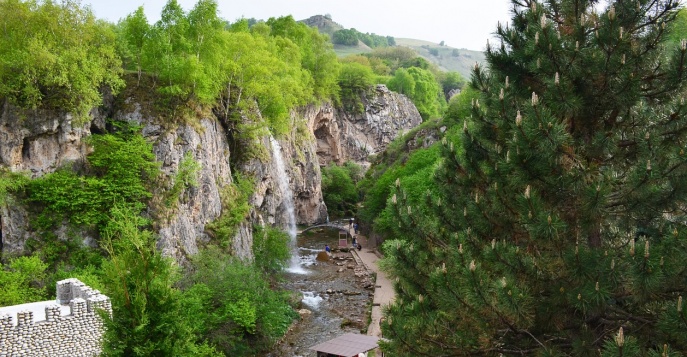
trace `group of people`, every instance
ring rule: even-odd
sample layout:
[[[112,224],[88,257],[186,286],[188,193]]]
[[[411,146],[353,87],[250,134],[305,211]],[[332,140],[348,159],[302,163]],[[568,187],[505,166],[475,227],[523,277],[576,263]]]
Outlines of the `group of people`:
[[[349,229],[352,228],[354,229],[355,234],[358,234],[358,224],[353,221],[355,221],[354,218],[350,218],[349,221]]]

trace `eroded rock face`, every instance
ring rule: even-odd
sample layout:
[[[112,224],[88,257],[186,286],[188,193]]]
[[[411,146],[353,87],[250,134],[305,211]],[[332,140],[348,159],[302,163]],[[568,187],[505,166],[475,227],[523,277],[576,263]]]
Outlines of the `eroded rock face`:
[[[327,212],[323,199],[321,188],[321,173],[316,151],[317,145],[311,132],[297,133],[297,125],[287,137],[278,139],[281,152],[275,153],[268,137],[261,138],[259,145],[264,147],[268,153],[260,160],[255,158],[244,164],[241,170],[256,178],[257,184],[251,202],[253,209],[251,213],[251,221],[255,224],[263,225],[267,224],[283,228],[286,227],[289,219],[286,210],[285,200],[289,199],[279,186],[278,182],[280,175],[274,159],[274,155],[281,155],[292,195],[296,223],[309,225],[326,220]],[[292,121],[302,123],[301,128],[307,128],[306,124],[320,112],[319,107],[309,106],[292,115]]]
[[[369,165],[367,161],[368,155],[383,151],[390,142],[400,135],[421,123],[422,119],[416,108],[408,98],[403,95],[393,92],[383,85],[377,85],[371,93],[363,99],[365,112],[356,114],[337,110],[328,105],[322,106],[317,114],[313,116],[310,125],[311,130],[317,139],[317,152],[321,166],[333,162],[341,164],[349,160],[357,162],[365,167]]]
[[[13,171],[21,171],[26,172],[33,178],[41,176],[63,166],[82,162],[89,149],[82,139],[90,135],[90,122],[80,125],[75,125],[71,115],[47,110],[20,111],[8,104],[0,106],[0,165],[8,167]],[[97,115],[97,110],[91,114]]]
[[[0,106],[0,165],[15,171],[28,171],[34,178],[54,171],[61,166],[82,164],[90,150],[84,139],[93,133],[105,132],[105,116],[142,126],[142,134],[153,143],[154,152],[169,185],[178,172],[179,166],[187,151],[200,166],[197,186],[182,191],[178,204],[171,208],[162,207],[161,198],[165,192],[157,192],[150,209],[151,216],[160,217],[155,226],[159,237],[158,246],[164,254],[180,261],[197,252],[199,244],[211,240],[205,227],[222,213],[220,191],[232,182],[230,164],[230,148],[225,129],[210,113],[193,125],[162,125],[142,109],[145,105],[132,98],[122,101],[122,107],[116,107],[112,98],[107,98],[105,106],[91,112],[92,121],[80,126],[73,126],[70,115],[39,111],[20,116],[7,105]],[[326,220],[327,210],[322,197],[320,166],[333,162],[341,164],[350,159],[365,165],[368,154],[378,152],[401,133],[419,124],[422,118],[410,101],[404,96],[391,92],[383,86],[377,86],[373,93],[365,99],[365,113],[351,114],[338,111],[331,104],[311,105],[293,113],[292,122],[296,124],[288,135],[280,139],[281,153],[292,192],[297,224],[312,224]],[[285,197],[276,180],[278,174],[274,164],[269,137],[259,139],[268,152],[260,159],[253,159],[241,166],[240,170],[257,178],[257,186],[251,200],[252,209],[249,218],[241,224],[232,243],[232,252],[241,258],[252,259],[253,224],[286,227]],[[29,216],[22,206],[0,207],[0,230],[2,252],[19,253],[33,233],[29,228]],[[84,244],[97,245],[93,232],[83,232]]]
[[[54,171],[61,167],[79,167],[83,162],[90,149],[83,139],[91,135],[91,128],[98,130],[96,123],[104,123],[102,111],[96,110],[91,111],[92,120],[81,125],[76,125],[71,115],[49,110],[20,110],[7,103],[0,103],[0,167],[5,167],[16,172],[24,172],[33,179]],[[30,230],[29,213],[16,201],[5,207],[0,207],[0,232],[2,252],[8,255],[15,255],[21,253],[27,240],[34,235]],[[68,238],[66,227],[60,227],[56,235],[63,240]],[[84,234],[83,239],[86,244],[94,244],[91,234]]]
[[[153,122],[142,122],[144,136],[153,142],[153,151],[157,159],[161,164],[161,170],[171,184],[179,171],[179,166],[187,152],[200,166],[197,176],[197,186],[188,187],[182,192],[176,208],[172,208],[169,212],[156,212],[158,216],[163,217],[158,223],[158,247],[164,255],[174,257],[180,261],[198,252],[198,243],[211,240],[204,226],[217,218],[222,212],[220,192],[223,187],[231,183],[231,172],[229,164],[229,148],[224,130],[214,118],[202,118],[197,129],[185,124],[169,130],[164,130]],[[241,249],[236,252],[244,256],[251,253]]]

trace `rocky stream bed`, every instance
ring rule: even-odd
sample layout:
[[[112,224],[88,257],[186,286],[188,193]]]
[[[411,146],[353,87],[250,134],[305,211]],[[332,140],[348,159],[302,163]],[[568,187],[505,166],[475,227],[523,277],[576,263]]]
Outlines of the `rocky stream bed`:
[[[299,235],[297,239],[298,251],[302,270],[298,272],[287,272],[282,287],[301,295],[300,310],[301,319],[293,324],[289,332],[267,356],[272,357],[315,356],[315,352],[308,348],[348,332],[365,334],[369,322],[374,286],[374,279],[364,266],[356,264],[352,254],[347,251],[333,251],[329,261],[317,261],[317,254],[323,252],[326,244],[336,248],[337,231],[321,230],[311,234]]]

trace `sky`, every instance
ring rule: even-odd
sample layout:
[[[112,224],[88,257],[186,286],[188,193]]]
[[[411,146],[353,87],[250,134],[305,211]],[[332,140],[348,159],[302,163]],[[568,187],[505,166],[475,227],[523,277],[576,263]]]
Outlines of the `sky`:
[[[411,38],[435,42],[445,41],[446,46],[481,51],[485,48],[487,39],[491,38],[498,22],[505,23],[510,19],[510,0],[337,0],[245,0],[239,1],[217,0],[221,17],[232,22],[242,17],[266,20],[271,17],[291,15],[298,21],[314,15],[330,14],[333,20],[346,28],[355,28],[359,31],[400,38]],[[153,23],[159,20],[161,10],[168,0],[82,0],[82,4],[90,5],[96,16],[114,22],[135,11],[139,6],[143,6],[149,22]],[[177,0],[187,12],[194,6],[197,0]]]

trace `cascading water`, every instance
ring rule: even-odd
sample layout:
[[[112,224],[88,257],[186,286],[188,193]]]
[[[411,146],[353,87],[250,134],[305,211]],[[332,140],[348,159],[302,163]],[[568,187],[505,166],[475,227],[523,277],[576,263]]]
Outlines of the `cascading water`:
[[[293,197],[293,193],[290,187],[288,175],[287,175],[280,145],[278,141],[271,136],[270,137],[270,142],[271,144],[273,157],[278,174],[277,181],[283,197],[282,203],[286,212],[287,224],[286,228],[290,238],[291,249],[292,253],[289,267],[287,270],[294,273],[307,273],[301,266],[298,252],[296,242],[297,231],[294,204]]]

